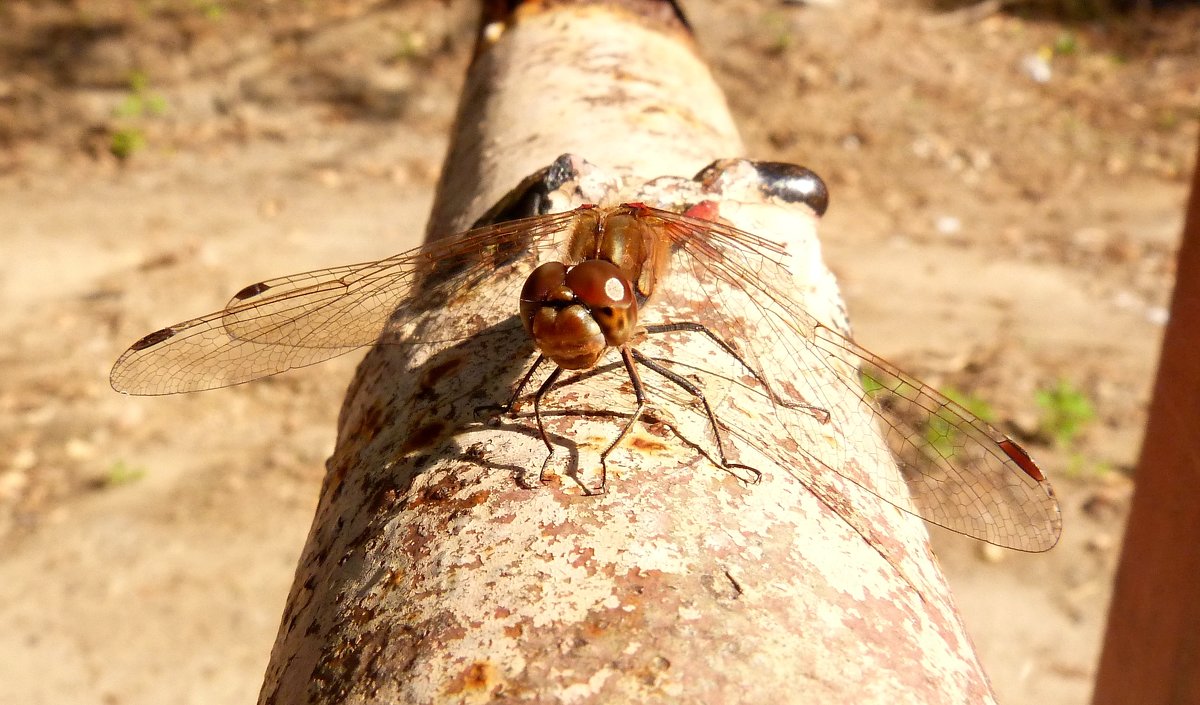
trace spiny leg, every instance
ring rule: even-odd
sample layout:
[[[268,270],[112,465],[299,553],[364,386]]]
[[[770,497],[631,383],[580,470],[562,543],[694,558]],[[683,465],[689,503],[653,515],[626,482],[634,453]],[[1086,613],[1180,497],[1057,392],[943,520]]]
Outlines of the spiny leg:
[[[637,404],[634,412],[629,418],[618,435],[601,454],[601,479],[600,484],[595,493],[599,494],[604,492],[607,478],[607,457],[623,440],[640,417],[644,409],[646,397],[642,381],[636,370],[633,358],[639,354],[626,345],[620,348],[621,356],[633,387]]]
[[[545,429],[541,412],[541,401],[562,374],[564,368],[558,366],[540,386],[534,397],[534,405],[535,417],[539,433],[547,449],[547,455],[539,472],[539,483],[545,484],[545,471],[554,454],[554,449]],[[538,363],[544,358],[540,355]]]
[[[679,374],[663,366],[656,361],[641,354],[638,350],[633,350],[633,355],[638,362],[676,384],[691,394],[701,402],[709,422],[713,430],[719,455],[723,467],[728,470],[735,468],[743,469],[753,474],[753,479],[748,481],[752,484],[756,484],[761,481],[762,472],[746,464],[730,462],[726,454],[724,444],[724,438],[715,415],[706,397],[700,388]]]
[[[476,406],[474,411],[477,415],[487,411],[495,413],[499,416],[511,413],[520,397],[541,365],[547,358],[539,353],[536,359],[513,390],[507,402],[501,405],[497,404],[488,404]],[[548,453],[539,473],[539,483],[544,484],[545,470],[553,455],[553,448],[547,437],[540,414],[536,414],[540,436],[547,447]],[[540,400],[561,373],[561,368],[558,368],[542,386],[535,397],[535,412],[539,409]],[[517,481],[523,488],[530,489],[534,488],[522,477],[517,477]]]
[[[647,334],[659,334],[673,332],[698,332],[703,334],[729,354],[761,384],[773,402],[786,408],[803,411],[822,424],[827,423],[832,415],[827,409],[801,402],[790,402],[781,398],[763,376],[743,358],[733,346],[706,326],[696,322],[676,322],[678,323],[657,324],[643,327]]]

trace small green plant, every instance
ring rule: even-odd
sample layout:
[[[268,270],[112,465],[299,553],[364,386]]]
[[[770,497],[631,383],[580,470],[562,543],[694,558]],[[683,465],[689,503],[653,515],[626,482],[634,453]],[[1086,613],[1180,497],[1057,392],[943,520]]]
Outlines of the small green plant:
[[[1095,410],[1089,398],[1068,380],[1060,379],[1052,388],[1039,390],[1036,394],[1036,402],[1041,411],[1039,427],[1058,446],[1064,448],[1071,446],[1085,427],[1095,418]]]
[[[221,3],[210,0],[192,0],[192,6],[202,14],[206,19],[216,21],[223,18],[225,10]]]
[[[867,396],[871,398],[877,397],[884,389],[884,385],[874,377],[867,371],[860,371],[860,382]]]
[[[1068,456],[1068,462],[1064,472],[1066,476],[1078,479],[1100,479],[1117,472],[1111,464],[1103,462],[1096,462],[1091,460],[1078,451],[1071,451]]]
[[[990,423],[994,421],[995,415],[994,411],[988,403],[980,397],[964,392],[955,388],[947,388],[942,390],[943,395],[984,421]]]
[[[955,409],[939,409],[931,413],[921,400],[928,397],[906,379],[890,375],[877,368],[868,366],[860,371],[860,382],[865,393],[865,398],[882,407],[890,407],[897,414],[907,419],[923,436],[926,448],[946,459],[954,456],[959,445],[961,414]],[[994,417],[993,409],[980,398],[953,388],[941,390],[945,396],[973,415],[990,423]]]
[[[114,132],[110,141],[109,149],[112,154],[122,160],[126,160],[145,145],[145,137],[139,128],[121,128]]]
[[[166,112],[167,105],[164,97],[157,93],[152,92],[149,88],[149,79],[143,71],[135,71],[130,74],[129,81],[129,93],[118,106],[115,112],[118,118],[139,118],[149,116],[160,116]]]
[[[940,410],[925,420],[924,436],[929,446],[945,459],[954,455],[954,449],[957,443],[957,427],[958,415],[950,410]],[[983,399],[954,388],[947,388],[942,391],[943,395],[983,421],[990,423],[994,417],[993,409]]]
[[[777,12],[768,12],[759,19],[765,35],[769,38],[766,47],[768,53],[776,55],[782,54],[792,47],[794,41],[793,30],[789,21],[787,15]]]
[[[117,125],[113,132],[109,146],[110,152],[119,159],[126,160],[146,145],[145,135],[141,125],[147,118],[161,116],[167,111],[167,104],[163,96],[150,90],[148,77],[141,71],[135,71],[129,77],[129,92],[118,105],[114,111],[114,115],[117,119]]]
[[[1182,122],[1180,113],[1170,106],[1156,111],[1153,120],[1154,128],[1159,131],[1164,132],[1170,132],[1176,130]]]
[[[413,30],[403,30],[398,33],[396,39],[396,48],[391,59],[396,62],[403,62],[424,57],[428,51],[428,39],[424,33]]]
[[[1075,55],[1079,49],[1078,41],[1076,35],[1071,32],[1062,32],[1056,38],[1053,45],[1053,54],[1060,56],[1068,56]]]
[[[146,474],[145,468],[131,466],[123,461],[116,461],[109,469],[103,483],[105,487],[116,487],[130,484],[143,478]]]

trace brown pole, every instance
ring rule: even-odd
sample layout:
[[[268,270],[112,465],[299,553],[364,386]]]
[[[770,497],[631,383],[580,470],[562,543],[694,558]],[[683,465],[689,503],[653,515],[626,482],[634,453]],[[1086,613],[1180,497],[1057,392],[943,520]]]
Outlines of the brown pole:
[[[1135,473],[1136,486],[1117,575],[1093,701],[1094,705],[1191,705],[1200,702],[1200,552],[1195,543],[1200,534],[1200,505],[1195,492],[1200,483],[1200,162],[1194,174],[1188,211],[1178,257],[1176,282],[1140,459]]]
[[[519,330],[438,346],[379,346],[366,357],[348,394],[316,515],[282,620],[260,698],[262,704],[399,702],[404,703],[514,701],[590,703],[986,703],[994,700],[917,521],[881,503],[852,507],[815,477],[805,485],[791,478],[804,468],[762,465],[763,483],[748,486],[679,438],[705,438],[704,424],[684,419],[675,435],[652,418],[634,428],[610,475],[607,494],[584,497],[568,479],[523,489],[513,475],[537,470],[546,455],[530,419],[508,420],[498,428],[473,422],[476,406],[503,400],[527,365],[533,350]],[[468,77],[430,228],[433,237],[462,230],[529,174],[569,151],[633,186],[662,175],[690,177],[714,159],[740,155],[742,146],[722,97],[672,4],[656,0],[618,2],[492,3]],[[838,311],[836,292],[819,258],[813,214],[759,215],[752,218],[811,256],[797,283],[816,272],[814,310]],[[614,429],[613,420],[564,417],[550,422],[551,435],[586,474]],[[486,282],[465,295],[473,305],[516,307]],[[594,398],[590,406],[629,406],[627,391]],[[586,384],[556,395],[559,407],[587,397]],[[745,418],[767,418],[772,409],[746,398]],[[858,442],[832,433],[820,442]]]

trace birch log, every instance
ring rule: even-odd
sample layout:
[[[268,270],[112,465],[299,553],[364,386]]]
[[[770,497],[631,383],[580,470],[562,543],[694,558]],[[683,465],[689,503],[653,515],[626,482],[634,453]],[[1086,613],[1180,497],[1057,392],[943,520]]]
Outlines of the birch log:
[[[570,477],[595,478],[598,454],[619,428],[619,419],[552,415],[547,426],[559,449],[545,486],[525,487],[514,478],[538,470],[546,454],[531,419],[522,416],[493,425],[477,422],[476,406],[503,401],[532,359],[533,348],[519,328],[446,346],[379,345],[363,361],[343,407],[338,439],[260,695],[260,703],[469,703],[499,701],[594,703],[987,703],[993,697],[930,553],[922,523],[881,503],[857,503],[796,479],[803,467],[781,467],[745,448],[765,477],[752,486],[712,462],[711,435],[699,415],[666,409],[638,424],[611,460],[606,494],[587,497]],[[567,152],[584,158],[572,192],[583,199],[594,189],[642,197],[677,186],[715,159],[740,155],[743,149],[726,105],[671,3],[525,3],[510,14],[486,14],[430,226],[431,237],[453,233],[470,225],[526,176]],[[749,205],[728,210],[736,224],[790,240],[801,280],[779,284],[808,287],[812,309],[836,314],[842,308],[819,254],[812,211]],[[546,406],[630,409],[629,392],[618,383],[591,380],[552,392]],[[485,282],[458,306],[516,307],[516,302]],[[770,416],[763,403],[724,390],[725,408],[753,418]],[[763,441],[746,432],[738,443]]]

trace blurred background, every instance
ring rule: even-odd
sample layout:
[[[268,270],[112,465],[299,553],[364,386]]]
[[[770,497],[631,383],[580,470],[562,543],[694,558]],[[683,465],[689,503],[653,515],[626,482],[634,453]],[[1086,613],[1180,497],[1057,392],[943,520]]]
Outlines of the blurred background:
[[[475,33],[475,2],[121,0],[10,2],[0,4],[0,415],[0,704],[216,704],[254,702],[334,438],[335,419],[357,355],[218,393],[150,399],[121,397],[108,389],[107,372],[115,357],[143,333],[220,307],[241,286],[271,276],[387,256],[419,243]],[[803,163],[826,178],[832,197],[821,235],[828,261],[839,276],[860,342],[960,399],[1025,444],[1049,473],[1064,504],[1065,538],[1051,554],[1021,556],[941,533],[934,538],[969,630],[1003,703],[1062,705],[1088,702],[1167,303],[1200,117],[1200,11],[1196,4],[1073,0],[943,1],[685,1],[698,41],[742,128],[751,157]]]

